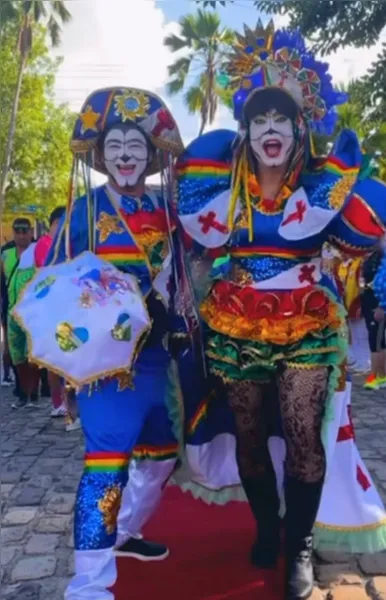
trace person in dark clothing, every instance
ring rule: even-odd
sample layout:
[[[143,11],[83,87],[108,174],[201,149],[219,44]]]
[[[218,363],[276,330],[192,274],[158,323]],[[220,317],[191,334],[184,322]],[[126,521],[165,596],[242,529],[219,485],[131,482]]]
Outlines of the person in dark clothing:
[[[383,250],[380,244],[375,251],[364,261],[362,271],[362,277],[364,288],[361,297],[361,301],[362,313],[365,320],[368,332],[371,355],[371,364],[372,368],[371,373],[364,384],[367,389],[378,389],[382,387],[386,387],[386,344],[385,340],[386,326],[385,312],[379,305],[379,301],[374,291],[373,286],[375,277],[383,256]]]

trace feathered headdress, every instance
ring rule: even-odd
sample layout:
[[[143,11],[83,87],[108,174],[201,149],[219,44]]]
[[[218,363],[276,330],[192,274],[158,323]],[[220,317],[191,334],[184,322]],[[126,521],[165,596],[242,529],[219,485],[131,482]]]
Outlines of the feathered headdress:
[[[328,72],[329,64],[318,61],[312,52],[308,50],[300,32],[283,29],[275,31],[274,24],[271,20],[266,28],[259,19],[254,31],[244,24],[244,35],[236,34],[236,41],[225,65],[224,72],[219,76],[218,85],[234,91],[233,100],[234,116],[237,121],[243,121],[243,109],[249,98],[258,90],[271,87],[279,87],[289,93],[301,110],[306,121],[313,130],[325,134],[332,134],[337,120],[335,106],[347,102],[347,95],[334,89],[331,76]]]

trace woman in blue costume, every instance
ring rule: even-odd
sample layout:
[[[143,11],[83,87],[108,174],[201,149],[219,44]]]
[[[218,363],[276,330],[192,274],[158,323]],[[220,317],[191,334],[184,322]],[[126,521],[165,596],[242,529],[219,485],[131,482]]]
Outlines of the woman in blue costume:
[[[95,92],[86,101],[76,123],[71,146],[76,158],[75,167],[85,169],[86,194],[71,203],[48,258],[48,264],[56,264],[90,249],[98,256],[136,277],[152,321],[152,326],[133,365],[135,369],[132,383],[129,377],[110,377],[93,386],[84,386],[77,395],[79,413],[86,440],[85,468],[78,490],[75,513],[75,574],[66,592],[66,600],[106,600],[114,597],[110,590],[117,578],[114,550],[116,540],[117,520],[122,494],[128,480],[128,465],[130,458],[168,460],[174,465],[179,450],[178,409],[171,369],[172,363],[166,337],[185,333],[185,318],[176,316],[173,299],[178,286],[174,268],[173,236],[175,228],[168,209],[167,195],[171,182],[173,159],[181,153],[183,146],[175,121],[162,101],[152,93],[130,88],[112,88]],[[157,194],[145,185],[146,176],[161,171],[164,195]],[[89,166],[108,176],[107,184],[94,189],[89,186]],[[167,549],[151,547],[148,556],[157,554],[160,559]]]
[[[234,116],[239,125],[240,134],[222,130],[205,134],[190,144],[178,162],[178,213],[185,232],[203,248],[205,257],[222,254],[216,280],[199,307],[207,329],[206,352],[211,372],[222,384],[235,418],[237,437],[236,455],[241,480],[253,513],[259,524],[257,539],[252,551],[252,561],[259,567],[275,568],[280,547],[279,501],[274,470],[268,448],[264,404],[266,385],[274,383],[277,387],[282,427],[287,450],[285,467],[286,599],[291,600],[310,598],[313,589],[312,554],[312,532],[319,506],[325,477],[328,433],[333,395],[346,354],[345,314],[335,293],[321,269],[321,248],[327,240],[352,255],[365,254],[385,231],[386,209],[386,186],[379,180],[365,175],[359,141],[351,131],[342,131],[327,159],[319,160],[312,155],[311,130],[331,134],[337,118],[334,107],[346,99],[333,90],[327,64],[318,62],[307,49],[300,33],[283,30],[275,31],[272,22],[265,29],[260,22],[255,30],[245,27],[245,35],[239,35],[222,81],[233,93]]]

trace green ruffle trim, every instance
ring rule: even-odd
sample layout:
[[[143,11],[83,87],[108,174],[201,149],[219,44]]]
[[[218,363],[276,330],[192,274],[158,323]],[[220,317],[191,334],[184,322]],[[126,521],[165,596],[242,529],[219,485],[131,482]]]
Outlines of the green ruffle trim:
[[[207,351],[211,371],[220,375],[225,379],[262,381],[270,377],[276,370],[278,361],[286,361],[304,368],[310,365],[331,366],[342,362],[340,332],[326,328],[318,334],[310,334],[295,344],[287,345],[277,345],[251,341],[234,339],[222,334],[216,333],[210,333]]]
[[[195,499],[199,499],[210,505],[213,504],[223,506],[232,501],[241,501],[246,502],[247,500],[245,493],[241,485],[239,486],[226,487],[220,490],[211,490],[202,486],[197,483],[192,481],[184,483],[179,483],[178,485],[182,491],[191,493]]]
[[[372,529],[356,530],[334,530],[323,527],[314,526],[314,549],[318,551],[322,551],[343,552],[359,554],[372,554],[386,550],[386,522],[380,523],[379,527]]]

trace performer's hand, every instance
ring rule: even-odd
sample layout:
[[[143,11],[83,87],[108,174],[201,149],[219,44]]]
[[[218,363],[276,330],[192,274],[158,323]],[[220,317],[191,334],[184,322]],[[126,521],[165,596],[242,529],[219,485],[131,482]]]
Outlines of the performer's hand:
[[[168,341],[168,349],[173,359],[178,360],[179,357],[188,349],[190,344],[190,340],[188,335],[169,334]]]
[[[385,317],[385,312],[381,307],[377,307],[374,311],[374,318],[377,322],[381,322]]]

